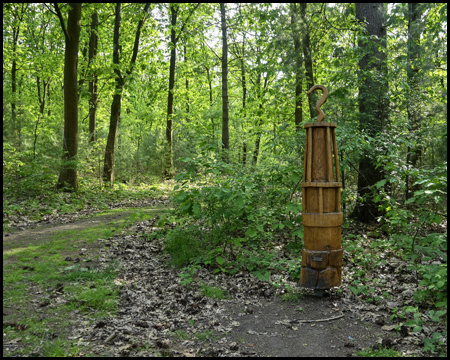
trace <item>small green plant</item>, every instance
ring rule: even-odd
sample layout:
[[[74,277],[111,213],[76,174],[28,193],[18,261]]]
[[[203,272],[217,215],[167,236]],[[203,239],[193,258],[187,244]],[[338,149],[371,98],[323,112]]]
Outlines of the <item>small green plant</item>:
[[[292,289],[292,287],[286,284],[285,287],[287,291],[282,297],[283,301],[295,302],[299,302],[304,296],[304,293],[300,291],[295,291],[297,290]]]
[[[397,351],[393,349],[385,348],[380,345],[378,349],[370,349],[372,348],[361,350],[356,352],[356,355],[362,357],[401,357],[401,354]]]
[[[178,329],[176,330],[175,331],[175,335],[181,340],[189,340],[191,338],[187,333],[187,332],[183,330]]]
[[[207,285],[208,284],[203,284],[202,286],[201,284],[202,294],[205,296],[210,297],[216,299],[225,299],[226,297],[226,291],[220,288]]]
[[[166,236],[167,242],[166,249],[172,257],[172,261],[175,266],[181,266],[186,265],[201,255],[204,249],[201,242],[202,235],[198,226],[190,225],[186,227],[178,227],[170,231]]]
[[[210,338],[214,337],[214,331],[209,330],[205,330],[196,334],[196,338],[201,341],[205,341],[209,339]]]
[[[181,268],[181,273],[179,275],[182,280],[181,280],[180,284],[183,285],[189,285],[193,282],[193,278],[194,274],[200,267],[199,265],[192,264],[188,266],[187,266],[182,269]]]

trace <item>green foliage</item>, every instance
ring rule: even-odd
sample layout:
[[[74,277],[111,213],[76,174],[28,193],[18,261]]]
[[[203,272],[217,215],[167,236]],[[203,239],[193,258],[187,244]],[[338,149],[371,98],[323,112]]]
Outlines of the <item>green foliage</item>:
[[[177,228],[169,232],[166,238],[167,240],[166,250],[171,254],[174,265],[179,266],[186,265],[202,253],[203,244],[201,239],[202,232],[196,225],[191,225],[186,228]]]
[[[380,345],[377,349],[367,349],[361,350],[356,352],[356,355],[362,357],[401,357],[402,355],[397,351],[393,349],[385,348]]]
[[[299,253],[302,241],[294,239],[304,236],[299,229],[301,220],[300,216],[301,206],[296,199],[292,200],[296,185],[299,181],[299,171],[288,167],[279,172],[280,168],[261,168],[251,173],[245,172],[237,166],[208,157],[205,152],[204,156],[196,160],[189,158],[183,160],[189,170],[178,175],[173,200],[177,216],[186,220],[167,235],[167,249],[172,256],[175,265],[180,266],[195,262],[211,266],[215,272],[235,272],[242,268],[253,273],[257,278],[266,281],[270,278],[271,269],[287,265],[272,261],[275,255],[269,250],[277,234],[287,232],[292,240],[289,245]],[[294,266],[289,269],[293,277],[298,278],[299,268]]]
[[[226,297],[226,291],[220,288],[212,286],[206,284],[202,284],[204,285],[201,285],[202,294],[205,296],[210,297],[214,299],[225,299]]]

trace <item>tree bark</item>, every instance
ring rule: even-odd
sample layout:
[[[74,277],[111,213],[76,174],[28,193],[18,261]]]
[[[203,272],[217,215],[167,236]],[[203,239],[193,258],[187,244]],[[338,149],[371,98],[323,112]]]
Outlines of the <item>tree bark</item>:
[[[170,4],[171,22],[171,48],[170,57],[169,80],[168,103],[167,117],[166,134],[166,144],[163,174],[164,179],[172,179],[174,175],[173,162],[173,136],[172,138],[173,130],[173,111],[174,95],[175,77],[176,55],[176,46],[177,40],[175,28],[177,23],[178,8],[178,4]]]
[[[65,54],[64,77],[64,130],[62,166],[57,184],[57,188],[64,188],[70,191],[76,191],[78,187],[77,174],[77,164],[76,164],[78,148],[78,98],[77,87],[78,89],[77,74],[79,40],[81,25],[81,3],[73,3],[69,4],[71,8],[68,12],[68,16],[67,29],[65,27],[63,18],[56,3],[55,8],[58,14],[65,36]]]
[[[117,127],[121,112],[121,100],[124,82],[120,71],[118,67],[120,63],[120,43],[121,11],[121,3],[116,3],[115,12],[115,22],[113,40],[113,64],[118,66],[113,67],[116,75],[115,80],[115,93],[113,96],[113,101],[111,107],[110,123],[105,154],[103,174],[104,182],[108,182],[112,185],[114,178],[114,151],[117,132]]]
[[[20,25],[23,21],[24,17],[23,16],[27,9],[29,4],[22,3],[20,11],[18,10],[19,4],[15,4],[13,8],[14,19],[12,27],[13,48],[12,51],[11,81],[11,90],[12,94],[11,99],[11,116],[12,121],[11,128],[12,134],[11,134],[13,143],[16,148],[20,150],[21,146],[20,130],[20,124],[17,124],[17,59],[17,48],[20,31]]]
[[[36,121],[34,131],[33,154],[33,159],[37,158],[36,157],[36,147],[38,135],[38,128],[40,120],[40,119],[44,117],[45,106],[47,97],[48,90],[50,82],[50,78],[46,81],[48,82],[42,81],[43,85],[43,92],[41,97],[41,84],[40,86],[41,81],[38,75],[36,80],[37,84],[38,100],[40,105],[39,109],[39,113]]]
[[[303,44],[302,44],[305,66],[305,70],[307,86],[308,90],[315,85],[313,67],[311,46],[310,43],[310,31],[309,26],[307,23],[306,17],[307,3],[300,3],[300,15],[303,32]],[[312,118],[317,118],[318,114],[315,108],[318,98],[315,91],[308,96],[308,101],[310,116]]]
[[[186,122],[190,122],[190,106],[189,87],[189,78],[187,73],[186,76],[185,82],[186,96]],[[186,45],[185,43],[183,47],[184,53],[184,62],[187,63],[187,50]]]
[[[11,76],[12,84],[11,82],[12,98],[11,102],[12,124],[12,135],[15,140],[16,127],[17,115],[16,105],[17,95],[16,96],[17,88],[17,82],[16,78],[17,70],[17,64],[16,60],[17,52],[17,44],[19,35],[20,27],[13,26],[13,56],[11,72]],[[20,143],[19,146],[20,148]]]
[[[262,74],[260,64],[260,58],[258,58],[257,67],[259,69],[258,76],[256,83],[258,102],[259,103],[258,108],[257,117],[259,118],[258,123],[258,128],[256,136],[255,147],[253,158],[253,165],[256,165],[258,160],[260,149],[263,120],[262,113],[263,115],[263,109],[264,91],[267,87],[268,81],[268,73],[264,80],[264,85],[261,85],[262,81]],[[275,137],[275,132],[274,135]]]
[[[89,90],[90,94],[89,107],[89,143],[95,142],[96,138],[96,124],[97,102],[97,75],[95,71],[91,73],[92,78],[89,82]],[[99,20],[97,11],[91,16],[91,31],[89,45],[89,64],[92,64],[96,57],[97,53],[98,40],[98,36],[97,32]]]
[[[213,103],[213,95],[212,80],[210,74],[210,69],[208,66],[204,65],[207,73],[207,78],[209,89],[209,105],[210,109],[212,109]],[[212,140],[214,144],[215,142],[215,128],[214,119],[212,116],[210,119],[212,127]]]
[[[115,82],[115,92],[111,108],[110,124],[105,153],[103,172],[103,179],[105,183],[109,183],[112,185],[114,181],[114,165],[115,147],[118,124],[120,120],[121,110],[121,102],[123,89],[126,83],[119,68],[120,60],[120,38],[121,16],[121,4],[117,2],[115,12],[115,22],[113,42],[113,64],[118,65],[113,69],[116,75]],[[150,7],[151,3],[147,3],[144,8],[144,17],[139,21],[136,32],[132,56],[130,62],[130,68],[126,71],[127,75],[131,75],[136,61],[139,47],[140,31],[146,19],[149,7]]]
[[[380,136],[388,124],[388,101],[387,97],[388,91],[386,56],[386,39],[385,12],[383,3],[356,3],[356,18],[363,25],[364,33],[357,44],[365,55],[359,60],[359,115],[360,131],[370,140]],[[359,161],[358,186],[357,192],[362,201],[353,211],[352,217],[364,222],[373,222],[381,213],[373,199],[371,187],[384,178],[384,173],[382,167],[377,168],[376,159],[383,154],[384,150],[372,143],[371,147],[366,148]]]
[[[226,12],[224,3],[220,3],[221,18],[222,40],[222,112],[223,110],[222,119],[222,149],[223,153],[222,157],[225,162],[228,162],[229,141],[229,114],[228,91],[228,52],[227,35]]]
[[[407,153],[407,164],[412,169],[416,168],[422,156],[422,147],[417,140],[417,133],[420,129],[421,124],[419,119],[421,118],[419,104],[420,104],[419,95],[418,73],[420,68],[418,62],[420,58],[420,31],[419,27],[420,15],[418,3],[408,3],[408,14],[407,69],[407,79],[409,87],[407,98],[407,105],[408,125],[410,133],[410,143],[418,142],[414,147],[408,144]],[[417,190],[417,188],[412,188],[413,178],[406,174],[405,184],[406,182],[405,200],[409,199],[413,191]]]
[[[245,51],[245,34],[244,32],[242,45],[241,64],[242,87],[243,94],[242,95],[242,104],[243,116],[244,124],[246,124],[247,117],[246,108],[247,85],[246,80],[245,65],[244,61]],[[242,126],[243,130],[243,156],[242,163],[245,167],[246,164],[247,158],[247,146],[245,136],[245,128],[246,127]]]
[[[296,131],[299,131],[301,129],[301,125],[303,121],[302,114],[303,116],[302,103],[303,81],[303,64],[301,30],[305,27],[300,23],[304,19],[299,19],[298,14],[297,3],[291,3],[291,31],[294,44],[295,58],[296,69],[295,70],[296,79],[295,84],[295,116],[294,118]]]

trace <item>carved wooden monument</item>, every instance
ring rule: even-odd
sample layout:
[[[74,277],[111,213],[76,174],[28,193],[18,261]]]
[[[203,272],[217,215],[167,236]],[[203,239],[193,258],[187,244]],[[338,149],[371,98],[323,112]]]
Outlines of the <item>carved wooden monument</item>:
[[[341,226],[343,222],[343,215],[340,204],[340,192],[342,185],[339,178],[339,171],[338,156],[335,133],[336,123],[322,122],[325,116],[320,107],[325,103],[328,96],[328,90],[323,85],[315,85],[308,91],[308,95],[317,89],[321,89],[324,94],[316,105],[316,109],[319,115],[316,122],[305,124],[306,134],[303,181],[302,186],[303,208],[302,220],[304,228],[304,244],[300,282],[302,286],[315,289],[316,294],[323,295],[324,290],[341,284],[341,276],[343,249],[341,247]]]

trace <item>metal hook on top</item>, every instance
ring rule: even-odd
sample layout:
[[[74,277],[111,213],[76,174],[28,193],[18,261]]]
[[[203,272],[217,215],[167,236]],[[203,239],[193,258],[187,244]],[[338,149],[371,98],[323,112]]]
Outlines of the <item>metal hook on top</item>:
[[[317,103],[315,108],[318,114],[317,122],[321,122],[324,119],[325,115],[323,111],[322,111],[320,107],[326,102],[328,95],[328,91],[326,87],[322,85],[315,85],[306,93],[309,95],[317,89],[321,89],[323,93],[322,97],[320,99]]]

